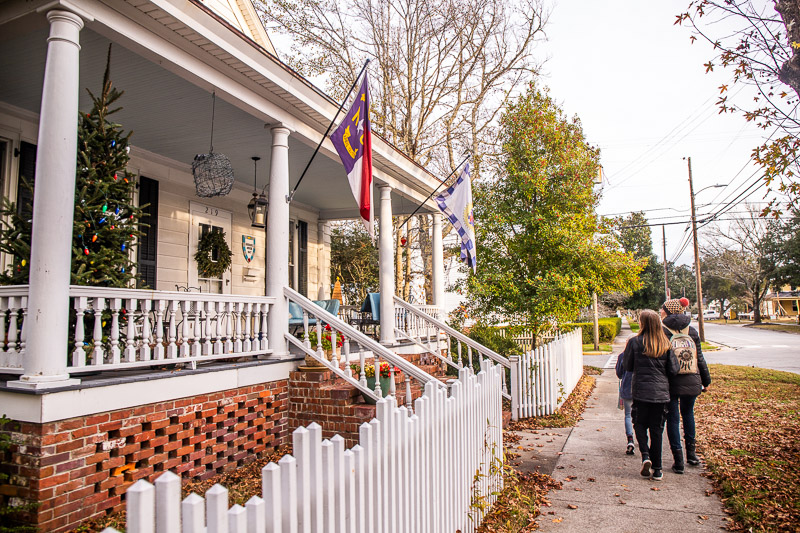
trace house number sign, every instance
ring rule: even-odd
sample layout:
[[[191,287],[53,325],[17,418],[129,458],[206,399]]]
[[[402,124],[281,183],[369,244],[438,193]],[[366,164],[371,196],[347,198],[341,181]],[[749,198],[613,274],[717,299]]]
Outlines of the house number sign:
[[[242,244],[243,254],[245,259],[248,263],[251,262],[254,256],[255,248],[255,237],[248,235],[242,235]]]

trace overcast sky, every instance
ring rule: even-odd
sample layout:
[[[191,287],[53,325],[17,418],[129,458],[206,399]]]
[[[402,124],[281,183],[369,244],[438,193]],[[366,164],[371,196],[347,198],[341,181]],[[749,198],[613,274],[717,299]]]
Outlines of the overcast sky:
[[[545,65],[543,82],[551,88],[551,94],[569,115],[579,115],[588,141],[601,149],[601,162],[604,168],[603,196],[598,212],[604,215],[643,209],[652,222],[688,221],[690,201],[686,156],[691,157],[695,192],[709,185],[728,184],[726,188],[709,189],[697,195],[697,204],[716,203],[700,209],[703,213],[719,209],[723,200],[730,201],[757,178],[756,167],[748,163],[751,150],[764,135],[738,115],[719,115],[715,106],[720,84],[730,82],[731,73],[723,71],[706,74],[704,64],[712,57],[711,47],[700,42],[690,43],[690,29],[673,25],[676,15],[688,6],[688,1],[575,0],[558,2],[553,8],[547,31],[546,53],[549,58]],[[667,226],[667,258],[673,260],[686,234],[687,224]],[[690,243],[677,258],[678,263],[689,263],[694,259]],[[661,230],[658,226],[653,233],[654,249],[661,258]],[[763,202],[763,189],[749,197],[750,201]],[[742,99],[748,94],[746,89],[737,96]]]

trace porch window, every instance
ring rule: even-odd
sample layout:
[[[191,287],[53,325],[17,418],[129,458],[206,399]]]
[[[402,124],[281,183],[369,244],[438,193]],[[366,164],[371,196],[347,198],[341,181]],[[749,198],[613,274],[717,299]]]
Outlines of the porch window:
[[[292,288],[307,297],[308,275],[308,223],[304,221],[290,221],[289,232],[289,255],[288,260],[289,270],[289,277],[288,284]]]
[[[19,164],[19,177],[17,189],[17,213],[24,219],[29,221],[32,217],[33,190],[35,175],[37,146],[23,141],[20,143]],[[24,185],[25,180],[31,188],[29,188]]]

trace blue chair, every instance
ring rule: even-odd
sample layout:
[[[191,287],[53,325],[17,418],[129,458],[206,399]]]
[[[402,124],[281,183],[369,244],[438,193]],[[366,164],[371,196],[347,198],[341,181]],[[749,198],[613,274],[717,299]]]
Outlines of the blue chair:
[[[350,320],[351,325],[358,327],[361,331],[365,332],[369,326],[373,326],[373,335],[375,332],[375,327],[380,324],[380,293],[368,293],[362,305],[357,317]]]
[[[289,326],[294,333],[298,328],[303,326],[303,309],[297,304],[290,301],[289,304],[289,314],[290,312]],[[330,300],[316,300],[313,302],[321,308],[337,317],[340,305],[340,301],[335,299]],[[316,318],[309,316],[308,321],[309,326],[316,325]],[[323,320],[322,325],[326,324]]]

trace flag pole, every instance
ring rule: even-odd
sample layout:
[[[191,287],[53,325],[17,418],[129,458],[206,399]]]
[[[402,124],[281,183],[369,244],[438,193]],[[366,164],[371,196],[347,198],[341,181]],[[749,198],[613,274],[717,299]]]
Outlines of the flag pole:
[[[350,96],[371,59],[367,59],[358,75],[354,81],[331,122],[330,123],[325,133],[322,137],[315,150],[290,194],[286,196],[287,203],[291,203],[296,192],[311,164],[328,135],[340,113],[346,104]]]
[[[404,226],[419,210],[446,182],[468,159],[471,156],[468,153],[461,162],[452,170],[448,176],[444,178],[434,191],[410,214],[403,223],[398,226],[398,230]]]

